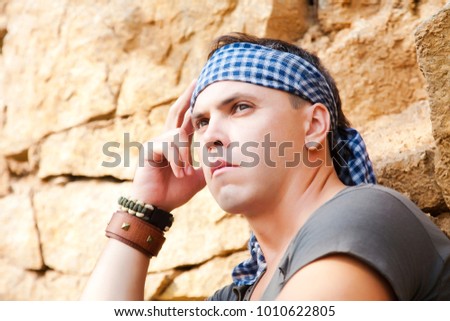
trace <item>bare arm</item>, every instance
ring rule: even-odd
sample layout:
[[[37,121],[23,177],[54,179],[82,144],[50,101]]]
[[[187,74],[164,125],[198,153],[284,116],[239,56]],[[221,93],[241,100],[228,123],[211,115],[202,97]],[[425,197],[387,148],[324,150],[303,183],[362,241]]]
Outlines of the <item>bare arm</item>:
[[[297,272],[287,283],[276,300],[325,300],[329,301],[344,300],[350,301],[363,300],[391,300],[395,299],[392,289],[385,279],[374,270],[367,265],[353,257],[346,255],[330,255],[309,264]]]
[[[85,288],[81,298],[83,300],[143,300],[146,275],[149,264],[149,258],[140,252],[114,239],[109,240]]]
[[[146,163],[143,167],[138,166],[134,178],[131,193],[132,198],[154,205],[166,211],[170,211],[184,204],[206,185],[201,170],[193,168],[190,164],[191,156],[189,147],[193,131],[189,110],[189,103],[195,83],[192,83],[170,109],[166,122],[166,132],[160,136],[145,144]],[[109,239],[107,244],[92,273],[81,297],[82,300],[142,300],[144,295],[144,287],[150,259],[139,251],[114,239]]]

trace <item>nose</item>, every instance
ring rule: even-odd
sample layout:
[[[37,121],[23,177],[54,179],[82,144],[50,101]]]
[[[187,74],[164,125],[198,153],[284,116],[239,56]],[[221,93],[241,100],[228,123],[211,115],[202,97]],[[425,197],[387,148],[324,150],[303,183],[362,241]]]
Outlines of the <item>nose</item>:
[[[209,122],[207,126],[200,139],[202,143],[201,154],[200,158],[204,167],[209,168],[213,167],[217,159],[222,159],[226,158],[226,153],[227,147],[230,143],[227,123],[226,119],[221,119],[219,115],[217,118],[213,117],[210,117]]]
[[[205,146],[208,150],[212,148],[220,148],[227,147],[229,143],[229,134],[227,130],[227,126],[225,121],[219,118],[215,118],[211,117],[208,124],[206,131],[202,134],[202,139]]]

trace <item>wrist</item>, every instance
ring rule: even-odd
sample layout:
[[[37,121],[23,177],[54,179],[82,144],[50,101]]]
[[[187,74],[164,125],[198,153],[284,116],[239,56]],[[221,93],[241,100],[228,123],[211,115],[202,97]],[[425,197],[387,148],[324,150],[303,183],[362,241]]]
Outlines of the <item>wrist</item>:
[[[158,197],[156,192],[152,192],[149,188],[137,187],[133,186],[130,191],[129,196],[130,199],[137,200],[147,204],[151,204],[157,207],[166,211],[170,212],[175,208],[170,206],[163,201],[163,197]]]
[[[172,225],[173,221],[173,215],[155,206],[130,197],[123,197],[121,196],[118,201],[119,206],[119,210],[114,213],[106,229],[106,236],[117,240],[141,252],[149,257],[156,256],[160,250],[165,240],[164,236],[164,232],[168,231]]]
[[[155,203],[157,203],[157,199],[153,197],[150,196],[152,195],[148,195],[153,193],[151,193],[145,192],[145,193],[138,191],[140,190],[136,188],[132,188],[129,194],[129,197],[132,199],[136,199],[148,204],[160,205]]]

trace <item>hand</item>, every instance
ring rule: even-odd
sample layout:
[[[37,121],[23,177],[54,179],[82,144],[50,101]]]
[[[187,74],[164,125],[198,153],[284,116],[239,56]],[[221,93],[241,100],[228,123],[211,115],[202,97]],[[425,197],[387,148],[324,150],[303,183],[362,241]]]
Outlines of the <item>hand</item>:
[[[201,169],[194,169],[192,166],[192,158],[190,152],[190,147],[194,130],[191,120],[191,114],[189,110],[190,99],[195,86],[195,80],[170,108],[165,125],[165,133],[149,142],[145,143],[144,152],[145,157],[144,166],[138,166],[136,170],[132,188],[131,197],[156,206],[164,210],[169,211],[184,204],[206,185],[205,180]]]

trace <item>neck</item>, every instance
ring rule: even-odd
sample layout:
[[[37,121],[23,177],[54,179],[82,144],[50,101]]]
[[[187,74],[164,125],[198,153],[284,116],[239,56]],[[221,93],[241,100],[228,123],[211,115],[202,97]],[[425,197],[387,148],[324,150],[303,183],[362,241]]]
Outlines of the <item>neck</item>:
[[[253,231],[259,242],[269,267],[276,266],[281,258],[290,242],[311,215],[322,205],[333,197],[340,191],[345,188],[337,176],[333,168],[327,167],[318,167],[320,168],[310,169],[308,173],[299,173],[293,176],[286,185],[279,188],[274,198],[265,204],[264,209],[246,216]]]

